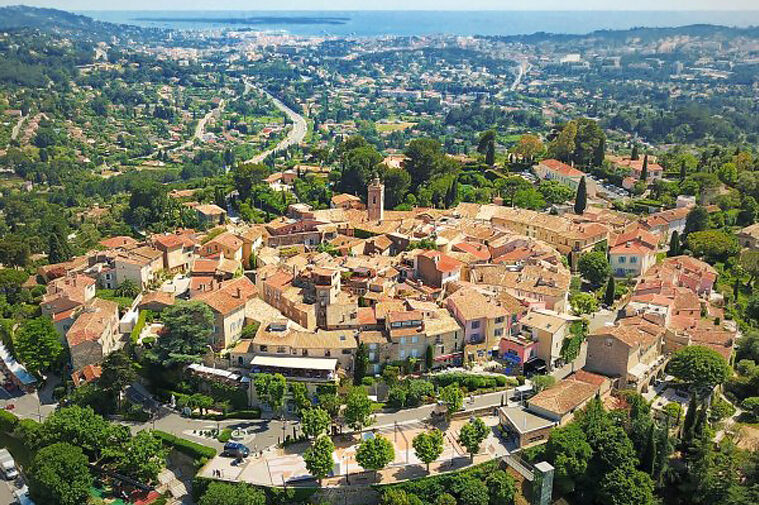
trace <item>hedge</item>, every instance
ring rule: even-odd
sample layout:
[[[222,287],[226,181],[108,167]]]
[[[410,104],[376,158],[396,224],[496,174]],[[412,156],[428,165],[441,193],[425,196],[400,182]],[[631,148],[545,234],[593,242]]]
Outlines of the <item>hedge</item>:
[[[226,414],[205,414],[207,415],[193,414],[191,417],[195,419],[203,419],[217,421],[232,419],[245,419],[247,420],[260,419],[261,415],[260,409],[254,408],[255,409],[250,409],[226,412]]]
[[[130,339],[132,344],[136,344],[143,329],[146,323],[147,318],[150,312],[149,310],[141,310],[139,313],[138,320],[130,335]]]
[[[511,382],[506,376],[498,375],[470,374],[466,373],[452,372],[454,373],[446,373],[435,375],[429,378],[439,387],[444,387],[454,383],[468,391],[474,391],[480,389],[492,389],[498,387],[506,387]]]
[[[0,432],[9,435],[13,433],[17,426],[19,422],[19,418],[12,413],[6,410],[0,410]]]
[[[318,489],[317,487],[305,487],[289,486],[285,488],[275,487],[261,486],[248,483],[228,483],[232,486],[250,486],[264,492],[266,496],[266,501],[267,505],[297,505],[310,503],[310,499]],[[218,482],[217,480],[199,476],[195,476],[192,482],[192,496],[196,503],[198,502],[212,482]]]
[[[191,457],[196,460],[206,459],[210,459],[216,456],[216,449],[181,438],[169,433],[158,430],[152,432],[163,441],[164,445],[170,446],[175,449]]]

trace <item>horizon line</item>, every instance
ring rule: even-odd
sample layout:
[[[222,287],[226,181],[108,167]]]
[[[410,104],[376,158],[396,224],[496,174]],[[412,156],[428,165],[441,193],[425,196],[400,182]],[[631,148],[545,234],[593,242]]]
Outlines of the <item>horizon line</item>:
[[[247,9],[213,8],[214,9],[152,8],[130,9],[74,9],[70,10],[56,7],[42,7],[19,4],[21,5],[9,5],[3,7],[14,7],[21,6],[37,8],[47,8],[73,12],[125,12],[150,11],[205,12],[589,12],[617,12],[621,13],[630,12],[640,13],[645,12],[676,12],[680,13],[715,12],[759,12],[759,8],[746,9],[734,8],[712,9],[338,9],[334,8],[316,9],[269,9],[265,8]]]

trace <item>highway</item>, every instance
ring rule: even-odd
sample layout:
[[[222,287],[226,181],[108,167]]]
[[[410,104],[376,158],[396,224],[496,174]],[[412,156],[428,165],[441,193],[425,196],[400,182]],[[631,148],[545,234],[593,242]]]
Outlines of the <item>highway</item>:
[[[308,127],[305,118],[290,108],[263,88],[259,89],[270,98],[278,109],[286,114],[292,123],[292,127],[285,138],[281,141],[273,148],[265,151],[245,161],[245,163],[260,163],[273,152],[284,150],[293,145],[300,144],[306,136]],[[246,90],[253,86],[246,79]]]

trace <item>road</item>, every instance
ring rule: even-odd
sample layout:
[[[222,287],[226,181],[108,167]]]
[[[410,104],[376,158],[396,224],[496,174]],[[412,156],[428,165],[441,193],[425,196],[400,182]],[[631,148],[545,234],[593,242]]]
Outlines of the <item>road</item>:
[[[20,132],[22,126],[27,117],[22,115],[14,126],[11,133],[11,140],[16,140]]]
[[[244,162],[246,163],[260,163],[268,156],[274,152],[284,150],[293,145],[300,144],[306,136],[308,127],[305,119],[267,91],[261,88],[259,89],[269,97],[280,111],[284,112],[291,121],[293,126],[285,138],[281,141],[273,148],[265,151]],[[246,91],[253,86],[246,80]]]
[[[518,68],[518,73],[514,81],[510,87],[510,91],[515,91],[523,78],[525,74],[530,68],[530,64],[524,59],[520,64]]]
[[[210,111],[197,123],[193,137],[189,140],[179,146],[170,150],[173,151],[182,150],[190,147],[194,144],[195,140],[200,140],[204,133],[206,124],[216,111],[223,111],[225,104],[225,100],[221,99],[218,106]]]

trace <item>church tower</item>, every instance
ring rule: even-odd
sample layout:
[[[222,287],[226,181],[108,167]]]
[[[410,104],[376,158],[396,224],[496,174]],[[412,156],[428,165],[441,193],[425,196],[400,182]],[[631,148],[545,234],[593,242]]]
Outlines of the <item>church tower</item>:
[[[382,221],[384,216],[384,185],[377,176],[368,187],[368,198],[367,200],[368,216],[369,221]]]

